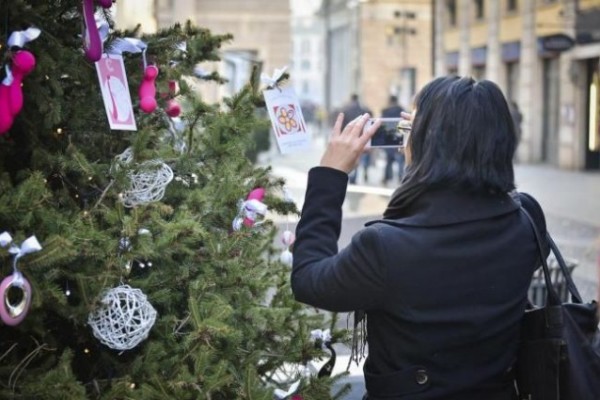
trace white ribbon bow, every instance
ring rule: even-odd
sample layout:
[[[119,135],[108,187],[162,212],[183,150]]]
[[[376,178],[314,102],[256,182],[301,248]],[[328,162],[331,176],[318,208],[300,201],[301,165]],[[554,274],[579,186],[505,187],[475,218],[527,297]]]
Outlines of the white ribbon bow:
[[[7,43],[10,48],[14,46],[23,48],[26,43],[36,39],[41,33],[40,29],[33,27],[27,29],[22,31],[16,31],[12,32],[8,39]]]
[[[108,51],[108,54],[120,55],[124,52],[134,53],[142,53],[144,70],[147,67],[146,52],[148,46],[145,42],[139,39],[135,38],[125,37],[127,38],[119,38],[113,41]]]
[[[264,73],[261,73],[260,79],[262,83],[266,84],[268,86],[276,86],[278,80],[282,77],[286,70],[287,70],[288,66],[284,66],[283,68],[279,69],[276,68],[272,76],[270,76]]]
[[[27,254],[39,251],[43,248],[42,247],[39,242],[35,236],[31,236],[22,243],[20,247],[13,244],[9,249],[9,253],[15,255],[15,264],[17,259]]]
[[[24,241],[23,241],[20,247],[14,244],[12,244],[8,251],[15,256],[13,264],[14,273],[18,273],[16,266],[17,260],[24,255],[39,251],[43,248],[42,247],[34,234]],[[3,232],[0,236],[0,246],[5,247],[12,243],[12,236],[7,232]]]
[[[265,204],[256,199],[252,199],[244,202],[243,204],[244,216],[252,221],[256,221],[258,215],[264,216],[267,212],[268,208]]]
[[[323,343],[328,342],[330,342],[332,338],[331,334],[330,329],[323,330],[319,329],[318,329],[311,331],[311,339],[316,340],[322,340]]]
[[[5,247],[9,245],[12,241],[12,236],[6,231],[1,234],[0,235],[0,247]]]

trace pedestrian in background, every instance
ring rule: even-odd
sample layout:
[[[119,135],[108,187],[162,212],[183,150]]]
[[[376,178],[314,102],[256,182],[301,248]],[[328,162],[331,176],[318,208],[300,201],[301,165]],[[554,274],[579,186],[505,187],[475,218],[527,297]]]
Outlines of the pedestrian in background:
[[[393,181],[394,175],[394,164],[398,165],[397,169],[398,173],[398,182],[400,182],[402,178],[404,170],[404,153],[394,148],[385,148],[386,162],[382,184],[386,186],[389,181]],[[382,110],[381,117],[384,118],[399,118],[404,109],[398,104],[397,96],[391,95],[388,100],[388,106]]]
[[[516,400],[513,370],[519,341],[520,325],[527,303],[527,294],[534,270],[539,266],[539,250],[530,222],[520,210],[521,205],[531,214],[543,238],[546,232],[545,216],[533,197],[516,193],[512,160],[516,146],[516,135],[508,105],[500,89],[493,82],[453,76],[437,78],[424,87],[416,97],[411,130],[405,147],[406,162],[403,183],[392,196],[382,219],[370,222],[353,236],[351,243],[338,253],[342,213],[349,172],[356,166],[364,148],[379,126],[374,124],[362,134],[368,114],[342,128],[343,115],[338,116],[330,141],[319,166],[310,170],[302,216],[297,226],[291,280],[292,291],[298,301],[336,313],[363,309],[366,316],[368,356],[364,365],[364,376],[369,400],[411,399]]]
[[[357,94],[352,94],[349,102],[343,107],[342,111],[343,115],[342,129],[346,127],[349,123],[364,114],[371,114],[371,110],[362,105]],[[364,149],[361,155],[359,164],[363,171],[363,179],[366,184],[368,181],[368,170],[371,163],[371,151],[367,149]],[[357,168],[350,172],[350,183],[355,184],[357,181]]]

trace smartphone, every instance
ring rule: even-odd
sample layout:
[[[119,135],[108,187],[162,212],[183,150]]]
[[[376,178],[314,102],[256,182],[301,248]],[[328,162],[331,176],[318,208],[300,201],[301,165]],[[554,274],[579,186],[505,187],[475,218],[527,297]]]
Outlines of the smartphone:
[[[364,129],[367,129],[377,121],[381,121],[381,125],[372,137],[368,146],[374,148],[399,148],[404,146],[404,139],[405,135],[410,129],[410,122],[401,118],[371,118],[366,122]]]

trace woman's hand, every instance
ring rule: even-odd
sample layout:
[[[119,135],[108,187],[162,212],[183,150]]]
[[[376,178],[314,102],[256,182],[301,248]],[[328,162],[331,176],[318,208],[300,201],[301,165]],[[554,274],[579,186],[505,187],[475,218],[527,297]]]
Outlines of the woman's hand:
[[[381,123],[378,121],[363,132],[365,124],[370,117],[370,114],[364,114],[352,121],[341,131],[344,114],[340,113],[335,123],[330,141],[320,163],[321,166],[333,168],[348,173],[355,169],[358,164],[360,156],[365,149],[366,145],[379,127]]]

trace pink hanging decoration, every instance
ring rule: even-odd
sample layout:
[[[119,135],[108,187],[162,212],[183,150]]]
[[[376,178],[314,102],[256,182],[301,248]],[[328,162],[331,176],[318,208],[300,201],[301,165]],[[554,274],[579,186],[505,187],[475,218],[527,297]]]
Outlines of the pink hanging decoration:
[[[260,188],[253,189],[249,194],[247,198],[247,200],[257,200],[260,202],[262,202],[264,198],[265,193],[265,189],[258,187]],[[251,227],[255,224],[255,220],[250,218],[247,216],[245,216],[243,222],[244,226]]]
[[[17,325],[23,321],[27,314],[31,303],[31,299],[32,291],[31,286],[25,277],[19,272],[14,272],[14,273],[4,278],[0,285],[0,318],[6,325],[13,326]],[[18,304],[11,304],[8,297],[8,293],[11,288],[17,288],[21,290],[22,296]]]
[[[181,112],[181,108],[178,102],[174,100],[174,96],[176,95],[178,90],[177,86],[177,82],[174,80],[170,80],[168,84],[169,88],[169,94],[170,98],[167,102],[166,112],[169,117],[174,118],[179,116]]]
[[[98,61],[101,57],[103,49],[103,45],[101,36],[98,27],[96,23],[96,19],[94,14],[95,10],[94,0],[83,0],[82,6],[83,22],[83,43],[85,56],[89,61],[94,62]],[[112,5],[112,0],[96,0],[103,8],[110,8]]]
[[[0,135],[6,134],[11,127],[13,123],[14,118],[10,111],[10,87],[4,83],[0,83]]]
[[[0,84],[0,135],[6,133],[12,126],[15,117],[19,114],[23,107],[23,92],[22,85],[24,77],[31,73],[35,67],[36,63],[36,57],[30,52],[22,48],[28,43],[37,38],[42,31],[37,28],[31,27],[25,30],[12,32],[8,39],[7,43],[12,53],[10,65],[5,65],[6,73],[6,77]]]
[[[141,84],[139,89],[140,105],[141,110],[146,113],[150,113],[154,112],[157,106],[156,95],[156,90],[155,81],[157,77],[159,72],[158,68],[154,65],[150,65],[145,68],[143,80]]]
[[[36,60],[34,55],[30,52],[26,50],[19,50],[12,58],[12,72],[13,80],[9,87],[10,97],[9,105],[12,116],[15,117],[22,110],[23,104],[23,93],[22,86],[23,78],[32,72],[36,65]]]

